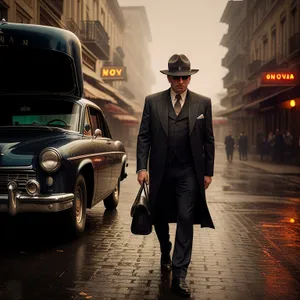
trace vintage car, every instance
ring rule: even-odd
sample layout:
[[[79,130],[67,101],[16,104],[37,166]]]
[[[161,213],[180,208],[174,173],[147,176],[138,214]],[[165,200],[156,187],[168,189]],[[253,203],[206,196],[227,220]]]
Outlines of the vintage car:
[[[83,84],[81,46],[79,39],[69,31],[52,27],[0,22],[0,98],[1,102],[0,119],[0,211],[14,216],[22,212],[53,213],[58,217],[62,216],[66,226],[73,234],[78,235],[85,231],[86,209],[90,209],[103,200],[106,209],[115,209],[118,205],[121,181],[126,177],[127,155],[122,142],[113,139],[110,133],[109,127],[101,110],[95,103],[82,98],[83,92]]]

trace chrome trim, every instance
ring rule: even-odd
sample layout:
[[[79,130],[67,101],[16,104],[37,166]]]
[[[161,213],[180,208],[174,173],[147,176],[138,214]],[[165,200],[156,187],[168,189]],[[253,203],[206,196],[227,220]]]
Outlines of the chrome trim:
[[[14,166],[6,167],[0,166],[0,170],[18,170],[22,171],[33,170],[33,166],[31,165],[27,166]]]
[[[68,209],[73,206],[74,198],[75,198],[73,193],[61,194],[55,194],[34,196],[18,193],[16,182],[10,182],[8,186],[8,195],[0,195],[0,212],[7,212],[13,216],[20,212],[57,212]]]
[[[17,213],[17,205],[16,194],[17,184],[13,181],[8,184],[8,211],[10,215],[15,216]]]
[[[80,155],[72,157],[67,158],[68,161],[71,161],[85,158],[89,158],[97,156],[104,156],[112,154],[124,154],[124,152],[122,151],[112,151],[108,152],[94,153],[92,154]]]
[[[31,180],[28,180],[25,187],[26,191],[29,195],[34,196],[38,195],[40,192],[40,185],[38,181],[34,179],[29,179]],[[29,184],[33,184],[32,183],[36,185],[36,192],[33,194],[29,192],[28,187]]]
[[[32,169],[23,169],[17,168],[19,169],[13,168],[15,169],[9,168],[10,169],[6,168],[7,169],[0,169],[0,194],[7,194],[7,188],[9,183],[13,181],[17,184],[17,188],[19,192],[26,192],[26,185],[28,181],[29,180],[38,178],[37,177],[36,172]]]
[[[48,147],[46,148],[40,152],[39,159],[39,163],[41,167],[45,172],[52,173],[56,172],[61,166],[62,160],[62,156],[61,154],[56,148],[52,147]],[[54,169],[50,170],[45,168],[42,163],[42,156],[45,152],[49,152],[47,151],[51,151],[58,155],[58,163],[56,167]]]

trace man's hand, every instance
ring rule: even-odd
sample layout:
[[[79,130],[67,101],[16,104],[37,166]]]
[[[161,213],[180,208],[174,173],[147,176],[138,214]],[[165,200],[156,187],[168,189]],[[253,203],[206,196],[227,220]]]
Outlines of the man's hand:
[[[212,181],[212,177],[210,176],[204,176],[204,180],[205,188],[206,190],[208,188]]]
[[[148,185],[149,183],[149,176],[147,171],[145,170],[141,170],[143,171],[138,172],[137,177],[137,181],[138,181],[141,186],[144,180]]]

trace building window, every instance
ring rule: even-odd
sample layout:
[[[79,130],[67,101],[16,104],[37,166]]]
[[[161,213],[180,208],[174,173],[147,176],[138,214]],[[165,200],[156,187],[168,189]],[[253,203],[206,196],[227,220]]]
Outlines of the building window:
[[[277,45],[276,33],[277,34],[276,28],[273,28],[271,32],[271,58],[272,58],[276,57],[277,51],[276,52]]]
[[[90,14],[88,5],[86,5],[86,21],[90,21]]]
[[[281,18],[280,25],[280,37],[281,55],[284,57],[286,57],[287,53],[287,27],[286,16],[285,16]]]
[[[101,7],[101,21],[104,28],[106,26],[105,21],[106,23],[106,16],[104,11]]]
[[[81,14],[80,16],[81,10],[81,0],[77,0],[76,16],[75,21],[77,24],[80,24],[81,18]]]
[[[262,58],[263,62],[267,62],[268,60],[268,39],[265,37],[263,40],[262,54]]]
[[[29,15],[23,11],[17,8],[16,11],[16,22],[19,23],[29,24],[30,23],[30,19],[31,19]]]
[[[7,21],[8,21],[8,11],[7,7],[6,7],[0,3],[0,22],[3,18],[4,19]]]
[[[94,0],[94,6],[93,4],[94,14],[94,20],[100,21],[98,20],[100,20],[99,15],[99,2],[98,0]]]
[[[259,48],[256,48],[255,51],[255,60],[259,60],[260,56],[259,58]]]
[[[297,24],[297,8],[295,7],[291,10],[290,19],[290,36],[291,36],[295,35],[298,31]]]

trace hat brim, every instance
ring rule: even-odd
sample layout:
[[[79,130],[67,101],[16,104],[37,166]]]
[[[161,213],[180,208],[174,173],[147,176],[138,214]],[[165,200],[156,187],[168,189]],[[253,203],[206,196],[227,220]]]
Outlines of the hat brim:
[[[161,73],[166,75],[175,76],[189,76],[194,74],[198,72],[200,70],[198,69],[192,69],[188,71],[183,71],[171,72],[168,70],[160,70]]]

